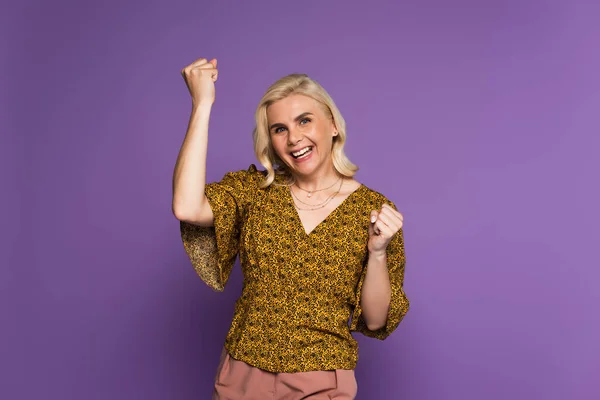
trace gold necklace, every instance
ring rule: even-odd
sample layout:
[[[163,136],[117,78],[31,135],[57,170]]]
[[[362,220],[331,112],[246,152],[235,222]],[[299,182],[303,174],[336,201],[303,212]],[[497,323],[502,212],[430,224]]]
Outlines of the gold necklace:
[[[301,190],[307,192],[307,197],[310,198],[316,192],[317,192],[329,189],[335,185],[338,181],[335,181],[333,184],[328,187],[322,189],[318,189],[312,190],[310,191],[302,188],[294,182],[295,186],[299,188]],[[340,181],[342,178],[343,177],[340,177]]]
[[[342,180],[339,187],[336,192],[335,192],[324,201],[323,203],[315,205],[311,205],[317,207],[309,208],[301,208],[297,206],[295,202],[294,201],[294,206],[299,210],[303,210],[310,211],[320,209],[324,207],[340,192],[343,182]],[[295,198],[300,202],[304,204],[308,204],[303,202],[294,194],[290,187],[290,191],[294,197]]]

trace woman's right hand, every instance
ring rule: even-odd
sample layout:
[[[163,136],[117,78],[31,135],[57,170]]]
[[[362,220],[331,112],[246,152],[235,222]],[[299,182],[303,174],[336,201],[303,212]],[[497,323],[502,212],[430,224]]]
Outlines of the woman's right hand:
[[[215,100],[215,83],[218,77],[217,60],[215,59],[208,61],[204,58],[200,58],[184,68],[181,73],[192,97],[192,101],[194,106],[202,104],[213,104]]]

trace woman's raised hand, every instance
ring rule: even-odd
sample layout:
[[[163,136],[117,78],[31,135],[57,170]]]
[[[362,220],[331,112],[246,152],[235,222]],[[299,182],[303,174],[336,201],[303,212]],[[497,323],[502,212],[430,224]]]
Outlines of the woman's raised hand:
[[[184,68],[181,72],[192,98],[193,106],[197,106],[201,104],[213,104],[215,100],[215,83],[218,77],[217,60],[215,59],[208,61],[204,58],[200,58]]]
[[[371,254],[376,253],[384,253],[393,236],[403,227],[403,215],[393,207],[386,203],[384,203],[379,211],[375,210],[371,210],[371,223],[369,226],[369,232],[368,249]]]

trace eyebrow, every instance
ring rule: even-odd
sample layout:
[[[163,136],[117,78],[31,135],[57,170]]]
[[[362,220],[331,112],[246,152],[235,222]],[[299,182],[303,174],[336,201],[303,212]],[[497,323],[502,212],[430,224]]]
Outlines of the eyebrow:
[[[309,115],[313,115],[313,113],[309,112],[305,112],[301,114],[294,118],[294,121],[297,122]],[[285,127],[285,125],[281,123],[275,123],[269,126],[269,131],[270,131],[275,128],[280,127]]]

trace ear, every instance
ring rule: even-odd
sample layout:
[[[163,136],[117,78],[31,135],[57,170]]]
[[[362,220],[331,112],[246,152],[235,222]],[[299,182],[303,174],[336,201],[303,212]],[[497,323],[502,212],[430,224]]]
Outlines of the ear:
[[[334,121],[332,120],[331,119],[331,124],[332,134],[334,137],[339,135],[339,131]]]

